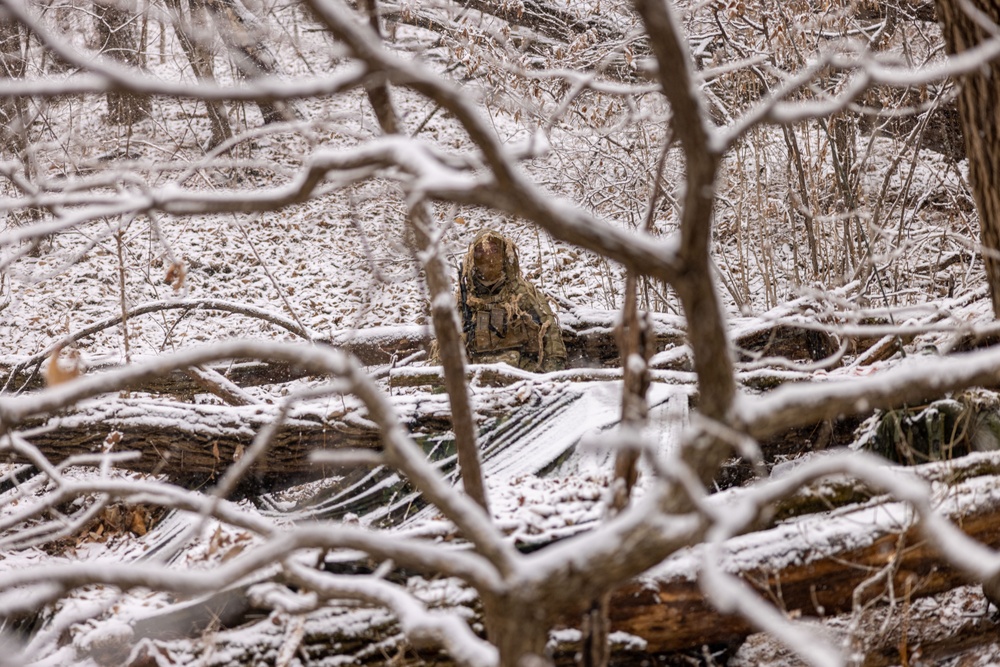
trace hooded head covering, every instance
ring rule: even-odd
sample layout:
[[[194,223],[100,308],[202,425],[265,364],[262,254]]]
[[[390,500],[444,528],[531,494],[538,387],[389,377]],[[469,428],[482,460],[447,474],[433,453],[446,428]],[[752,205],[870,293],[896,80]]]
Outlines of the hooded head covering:
[[[464,287],[471,294],[495,294],[502,290],[505,285],[512,285],[522,278],[516,248],[511,240],[498,232],[487,229],[479,232],[470,245],[465,258],[462,279],[465,283]]]

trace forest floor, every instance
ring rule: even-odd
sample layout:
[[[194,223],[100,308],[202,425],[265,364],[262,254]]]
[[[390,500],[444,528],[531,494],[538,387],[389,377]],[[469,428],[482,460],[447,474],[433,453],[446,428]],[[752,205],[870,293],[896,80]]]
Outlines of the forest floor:
[[[404,200],[392,182],[374,180],[306,204],[263,216],[213,216],[131,221],[119,231],[109,223],[97,223],[53,237],[6,268],[0,288],[0,366],[9,369],[27,358],[51,352],[63,337],[144,304],[190,305],[135,316],[79,340],[74,346],[86,369],[131,362],[200,344],[235,339],[302,340],[274,322],[294,322],[313,340],[346,340],[377,328],[387,339],[428,323],[426,296],[416,262],[403,240]],[[32,646],[46,647],[31,664],[219,665],[294,656],[304,664],[414,662],[388,612],[334,606],[301,614],[273,613],[262,620],[248,608],[230,617],[215,609],[192,630],[172,628],[172,613],[196,603],[157,593],[89,588],[23,626],[35,632]],[[617,424],[621,382],[555,374],[532,376],[499,388],[474,381],[489,490],[496,523],[521,547],[530,551],[601,521],[612,453],[601,447],[601,436]],[[730,272],[726,258],[740,252],[735,232],[717,238],[733,338],[780,324],[827,324],[833,333],[892,318],[920,330],[900,351],[884,336],[815,364],[811,358],[788,367],[746,361],[740,380],[757,392],[762,374],[783,381],[824,382],[868,376],[919,356],[968,347],[973,330],[991,321],[980,261],[969,256],[902,287],[891,304],[879,305],[866,286],[848,281],[832,289],[796,287],[790,278],[776,286],[748,265]],[[18,464],[2,464],[0,491],[0,569],[83,561],[115,564],[160,559],[178,568],[205,568],[228,561],[260,539],[216,520],[144,506],[112,506],[41,547],[20,545],[25,524],[6,525],[7,518],[44,499],[53,488],[37,478],[15,483]],[[893,589],[845,613],[812,620],[863,665],[985,665],[1000,662],[996,613],[975,585],[916,599]],[[206,119],[196,110],[170,107],[134,128],[130,149],[142,170],[157,162],[161,144],[171,142],[181,157],[164,174],[190,167],[206,189],[267,187],[286,180],[318,146],[351,146],[373,135],[376,123],[359,95],[303,103],[303,112],[317,121],[311,133],[265,133],[253,139],[249,166],[219,169],[198,166]],[[613,322],[623,291],[623,270],[522,223],[483,211],[438,207],[449,263],[454,267],[479,228],[492,226],[515,238],[526,275],[550,295],[565,324],[597,316]],[[450,540],[450,529],[429,509],[420,509],[404,486],[396,486],[383,505],[358,501],[357,480],[334,477],[239,500],[240,510],[277,523],[330,516]],[[643,639],[623,632],[613,636],[618,664],[798,665],[772,637],[752,633],[744,643],[671,653],[646,652]],[[677,444],[693,390],[683,343],[657,352],[648,435],[663,452]],[[108,147],[122,144],[121,129],[103,121],[100,99],[93,99],[87,113],[49,112],[65,122],[71,159],[40,156],[48,178],[85,171]],[[450,120],[416,95],[398,95],[404,120],[437,143],[459,148],[466,142]],[[395,385],[385,363],[370,367],[405,417],[414,419],[443,410],[436,387]],[[454,581],[410,577],[408,585],[429,604],[461,607],[473,618],[474,596]],[[319,384],[313,377],[244,388],[268,411],[290,393]],[[946,194],[957,187],[959,169],[919,171],[915,187]],[[306,56],[288,59],[290,77],[307,63],[339,65],[322,42],[309,42]],[[72,479],[147,478],[138,471],[74,467],[65,471]],[[531,133],[503,112],[491,118],[504,141],[524,141]],[[771,456],[776,473],[813,454],[797,443]],[[553,154],[525,166],[542,181],[568,157],[557,145]],[[943,246],[925,246],[906,260],[916,265],[940,261]],[[572,661],[573,629],[552,638],[565,662]],[[426,44],[419,31],[399,28],[399,50]],[[447,457],[448,431],[439,429],[420,434]],[[317,414],[347,411],[340,397],[309,405]],[[671,298],[653,299],[666,322],[679,319]],[[211,308],[210,300],[256,310],[241,316]],[[210,393],[198,393],[192,403],[223,408],[226,404]],[[744,281],[758,300],[737,303],[737,281]],[[933,210],[913,238],[928,239],[936,221]],[[173,402],[169,396],[135,394],[120,398]],[[422,57],[444,63],[449,54],[429,49]],[[408,368],[428,367],[426,357],[407,360]],[[79,516],[90,500],[61,510]],[[184,267],[183,279],[171,273],[172,257]],[[267,583],[260,581],[254,595],[267,596]],[[152,67],[177,68],[166,57]],[[17,232],[9,219],[0,234]],[[767,289],[782,297],[775,307]],[[966,230],[948,227],[954,239]],[[788,608],[791,617],[809,614]]]

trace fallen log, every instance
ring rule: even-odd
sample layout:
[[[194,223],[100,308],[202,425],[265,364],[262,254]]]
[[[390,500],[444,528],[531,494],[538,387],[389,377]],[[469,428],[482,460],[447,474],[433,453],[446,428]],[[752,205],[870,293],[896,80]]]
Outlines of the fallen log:
[[[901,504],[880,496],[834,512],[811,515],[726,541],[721,548],[721,567],[788,614],[789,618],[805,617],[826,618],[854,611],[879,609],[878,598],[886,598],[891,585],[897,605],[904,596],[907,604],[970,584],[963,574],[941,559],[934,546],[922,537],[911,513]],[[719,613],[701,591],[697,578],[706,554],[703,545],[675,555],[653,570],[613,592],[609,603],[614,665],[642,664],[652,654],[668,654],[711,646],[736,646],[756,630],[744,617]],[[936,498],[940,511],[961,526],[968,535],[994,548],[1000,547],[1000,475],[1000,455],[977,455],[951,464],[938,463],[921,467],[912,474],[942,483]],[[302,650],[314,655],[336,643],[364,657],[374,647],[415,656],[391,621],[387,626],[383,613],[370,611],[383,621],[371,629],[354,616],[347,626],[328,618],[357,608],[333,606],[313,613],[326,618],[319,633],[306,635]],[[565,619],[566,627],[553,635],[556,664],[570,665],[579,649],[576,619]],[[873,651],[872,664],[883,664],[905,644],[874,637],[867,648]],[[230,601],[234,591],[227,591],[183,611],[187,618],[201,618],[201,607],[211,609]],[[980,610],[987,604],[977,586],[964,592]],[[253,616],[229,617],[228,628],[254,621]],[[400,583],[422,581],[403,572],[388,575]],[[934,638],[935,651],[941,654],[947,649],[948,637]],[[229,647],[224,630],[213,637],[216,647]],[[447,655],[434,654],[434,664],[451,664]],[[234,638],[233,651],[241,651],[242,628]],[[479,612],[474,605],[465,612],[473,620]],[[981,633],[973,638],[993,641],[995,636]],[[968,649],[968,642],[957,641],[958,647]],[[921,640],[910,635],[911,647]]]
[[[258,433],[275,419],[279,406],[266,403],[239,406],[185,403],[156,398],[108,398],[88,401],[48,418],[31,420],[21,425],[20,434],[56,465],[73,456],[109,452],[136,452],[138,456],[116,461],[115,466],[144,473],[161,474],[186,487],[199,487],[210,483],[250,447]],[[370,450],[381,448],[381,435],[375,424],[367,419],[361,402],[351,397],[338,397],[334,400],[298,403],[276,433],[266,456],[255,463],[240,490],[243,494],[271,491],[320,478],[345,475],[344,463],[321,465],[310,459],[312,451],[354,449]],[[477,412],[485,428],[480,444],[489,458],[492,439],[502,437],[517,425],[527,428],[576,400],[580,394],[547,383],[527,384],[512,397],[503,391],[480,393]],[[403,425],[420,443],[427,439],[435,457],[446,457],[447,445],[451,428],[450,409],[446,394],[422,394],[390,397]]]
[[[1000,619],[987,608],[978,587],[960,587],[941,595],[921,600],[911,600],[906,590],[901,590],[895,604],[873,606],[856,615],[838,617],[822,627],[840,646],[850,646],[854,656],[863,656],[863,660],[853,663],[863,667],[891,667],[897,665],[968,665],[983,664],[984,658],[1000,656]],[[765,633],[749,636],[739,651],[744,664],[770,665],[777,664],[796,664],[785,647]],[[878,628],[879,632],[871,632],[870,628]]]
[[[89,402],[50,419],[28,422],[21,434],[52,462],[58,464],[73,456],[115,451],[135,451],[139,456],[117,464],[142,473],[163,474],[184,486],[198,487],[212,482],[235,460],[241,458],[259,431],[274,420],[277,410],[274,405],[226,406],[190,404],[150,399],[116,399]],[[379,433],[375,426],[345,404],[345,410],[326,413],[308,409],[295,410],[276,433],[268,454],[253,466],[243,488],[244,492],[273,489],[336,474],[337,467],[313,463],[308,455],[315,450],[350,448],[372,449],[380,446]],[[435,399],[427,399],[420,413],[409,417],[409,425],[415,430],[443,431],[449,429],[449,420],[444,403],[435,409]]]
[[[505,387],[521,382],[536,382],[540,380],[550,382],[597,382],[620,381],[622,376],[621,368],[584,368],[570,369],[543,374],[532,373],[501,363],[468,366],[466,379],[475,385],[487,387]],[[440,366],[408,367],[389,370],[390,386],[395,388],[443,385],[443,373]],[[696,378],[693,373],[681,371],[652,370],[653,381],[675,384],[695,384]]]
[[[355,356],[363,366],[390,365],[395,360],[426,349],[430,340],[425,326],[401,326],[397,327],[381,327],[340,333],[327,340],[316,340],[317,343],[333,346]],[[219,374],[238,386],[249,387],[284,383],[305,377],[306,373],[290,364],[248,360],[235,360],[229,363],[211,366],[210,371]],[[45,384],[39,370],[48,353],[40,353],[17,361],[0,362],[0,375],[9,390],[37,390]],[[159,378],[135,389],[143,392],[171,395],[190,401],[194,395],[207,392],[203,384],[180,370]],[[119,363],[105,363],[90,368],[88,372],[99,372],[119,367]]]
[[[851,611],[853,605],[884,596],[890,582],[896,591],[908,590],[913,599],[940,593],[970,583],[963,574],[942,559],[932,543],[923,538],[911,514],[899,503],[884,501],[861,506],[849,512],[814,516],[728,541],[722,567],[792,616],[824,617]],[[610,616],[612,628],[643,638],[649,651],[668,652],[701,645],[738,641],[754,630],[744,617],[717,613],[701,591],[696,579],[702,548],[669,560],[652,572],[614,592]],[[968,480],[949,488],[939,509],[973,538],[991,547],[1000,548],[1000,478],[989,476]],[[875,573],[884,573],[883,580],[872,579]]]
[[[615,331],[619,316],[618,312],[578,308],[561,314],[561,326],[568,354],[568,368],[581,370],[620,367],[620,358]],[[328,339],[316,339],[317,344],[330,345],[353,355],[365,366],[393,366],[396,361],[417,353],[430,351],[431,337],[427,327],[414,325],[381,327],[341,332]],[[834,353],[837,347],[829,333],[788,323],[764,323],[739,329],[734,342],[745,358],[782,356],[791,360],[820,360]],[[217,373],[240,388],[286,383],[306,376],[305,372],[289,364],[247,360],[237,360],[228,364],[216,365],[205,370]],[[685,344],[685,333],[680,318],[655,312],[652,317],[656,351],[676,350],[675,354],[653,365],[662,370],[689,371],[693,366]],[[0,377],[8,391],[35,390],[43,386],[40,368],[51,350],[46,350],[25,359],[0,362]],[[189,401],[198,394],[206,392],[205,383],[185,372],[178,371],[133,389],[143,392],[169,395]],[[92,367],[89,372],[98,372],[118,367],[118,363],[107,363]]]

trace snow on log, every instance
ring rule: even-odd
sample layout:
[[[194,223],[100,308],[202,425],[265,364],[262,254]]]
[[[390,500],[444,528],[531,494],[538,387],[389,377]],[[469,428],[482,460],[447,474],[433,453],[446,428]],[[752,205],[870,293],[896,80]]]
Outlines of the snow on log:
[[[913,599],[936,594],[970,583],[959,571],[942,561],[933,543],[920,532],[913,514],[905,505],[882,498],[827,513],[811,515],[766,530],[731,539],[724,546],[723,569],[739,577],[745,584],[784,610],[791,617],[807,616],[822,617],[851,611],[854,604],[862,604],[885,594],[890,584],[899,595],[905,591]],[[610,613],[612,628],[642,638],[648,651],[667,652],[708,644],[725,644],[740,640],[755,630],[744,618],[717,613],[701,592],[697,579],[705,549],[700,547],[666,561],[657,569],[618,590],[612,597]],[[951,485],[940,483],[935,486],[939,511],[960,526],[964,532],[992,548],[1000,547],[1000,477],[985,474]]]
[[[569,357],[569,367],[580,370],[619,367],[620,361],[615,331],[620,316],[619,312],[578,308],[570,312],[560,312],[563,335]],[[790,360],[819,360],[832,354],[838,349],[829,333],[788,323],[770,323],[761,321],[734,331],[734,341],[744,358],[781,356]],[[327,339],[317,339],[317,343],[334,346],[353,355],[365,366],[391,366],[399,359],[430,348],[431,335],[426,326],[413,325],[378,327],[340,332]],[[245,360],[211,367],[210,371],[218,373],[237,386],[246,387],[285,383],[303,377],[303,371],[284,364]],[[680,318],[660,313],[652,313],[657,352],[672,351],[653,360],[654,367],[665,370],[690,371],[691,361],[685,342],[685,333]],[[8,390],[33,390],[42,386],[40,367],[49,354],[45,351],[28,358],[0,360],[0,383]],[[196,394],[205,392],[204,386],[188,374],[178,371],[134,390],[170,395],[189,400]],[[116,367],[114,363],[93,366],[91,373]]]
[[[57,464],[75,455],[115,451],[136,451],[140,456],[116,464],[139,472],[163,474],[180,483],[198,486],[212,481],[245,452],[261,428],[273,421],[278,407],[273,405],[227,406],[193,404],[147,399],[104,399],[83,403],[74,410],[26,426],[23,436],[37,447],[50,461]],[[250,470],[255,488],[266,489],[331,475],[336,470],[309,461],[310,451],[335,448],[375,448],[381,445],[376,427],[352,410],[340,410],[326,414],[313,410],[295,410],[275,436],[268,454]],[[426,407],[413,421],[415,426],[447,430],[448,419],[444,407],[435,411],[432,401],[425,401]]]
[[[394,360],[426,348],[430,338],[425,326],[400,326],[395,327],[379,327],[338,333],[328,340],[317,340],[318,343],[334,346],[355,356],[363,366],[390,365]],[[211,370],[220,374],[236,385],[246,387],[283,383],[304,377],[304,372],[287,364],[245,360],[213,366]],[[0,379],[10,390],[32,390],[42,387],[40,367],[48,355],[47,351],[25,359],[13,360],[0,360]],[[144,392],[166,394],[186,398],[205,391],[204,386],[185,373],[179,371],[136,389]],[[94,365],[90,372],[98,372],[118,367],[116,363]]]
[[[915,524],[913,513],[906,506],[874,493],[855,480],[843,478],[821,482],[790,498],[781,509],[781,515],[793,517],[770,528],[730,539],[722,545],[722,567],[793,617],[831,617],[863,608],[868,612],[885,607],[866,603],[891,594],[909,604],[971,583],[940,557]],[[704,596],[696,579],[706,557],[704,546],[676,554],[651,571],[614,592],[609,603],[614,664],[643,664],[652,655],[737,644],[756,631],[744,618],[719,613]],[[966,533],[996,549],[1000,541],[1000,454],[975,454],[956,461],[899,469],[899,475],[915,475],[933,484],[938,510],[960,525]],[[399,653],[411,651],[391,618],[379,610],[365,610],[366,617],[383,619],[379,624],[362,622],[351,614],[362,610],[334,604],[310,614],[305,621],[318,629],[306,635],[302,649],[311,655],[340,645],[339,655],[366,655],[376,646]],[[228,657],[245,650],[241,637],[267,609],[253,608],[243,588],[224,591],[194,604],[186,603],[160,612],[137,628],[159,637],[150,629],[168,627],[175,643],[184,635],[195,640],[204,629],[200,620],[222,607],[244,612],[229,615],[213,641]],[[579,649],[578,618],[565,618],[564,627],[551,636],[556,665],[570,665]],[[424,580],[405,570],[388,574],[392,581],[419,586]],[[852,500],[860,501],[821,513],[798,515],[815,510],[820,499],[835,505]],[[883,641],[877,648],[888,661],[902,643]],[[964,590],[980,610],[987,604],[976,586]],[[952,636],[941,632],[935,639],[935,650],[947,652]],[[256,624],[255,637],[274,628],[269,620]],[[434,664],[451,665],[446,654],[433,654]],[[360,563],[345,561],[340,565],[346,573]]]

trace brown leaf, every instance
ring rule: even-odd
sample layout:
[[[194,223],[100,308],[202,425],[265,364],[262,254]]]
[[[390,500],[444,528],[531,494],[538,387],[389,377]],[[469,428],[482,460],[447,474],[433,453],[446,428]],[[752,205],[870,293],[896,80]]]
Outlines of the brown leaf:
[[[147,530],[147,518],[144,509],[139,507],[133,509],[131,514],[130,529],[132,533],[140,537],[146,534]]]
[[[104,441],[104,451],[107,452],[112,451],[113,448],[122,441],[123,433],[117,430],[109,432]]]
[[[64,355],[62,346],[60,346],[55,349],[46,362],[42,372],[47,386],[53,386],[67,382],[81,375],[84,367],[79,351],[74,349],[66,350]]]
[[[169,267],[164,278],[164,282],[170,285],[175,292],[183,288],[186,278],[186,265],[181,261],[175,261]]]
[[[245,546],[241,544],[237,544],[231,548],[224,554],[222,558],[222,562],[226,562],[238,555],[244,550]]]

